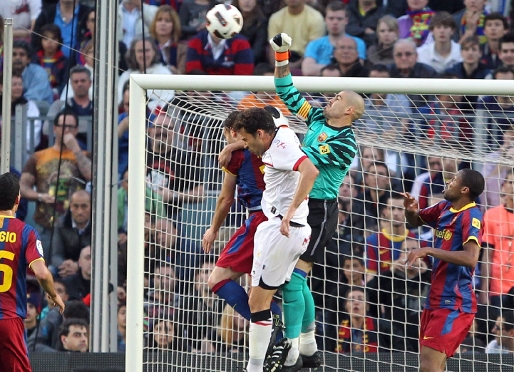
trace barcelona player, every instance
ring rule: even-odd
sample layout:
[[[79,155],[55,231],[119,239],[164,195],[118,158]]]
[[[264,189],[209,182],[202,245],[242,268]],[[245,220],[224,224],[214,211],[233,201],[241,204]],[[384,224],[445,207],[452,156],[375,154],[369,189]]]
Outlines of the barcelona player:
[[[423,259],[430,255],[433,259],[433,266],[430,291],[421,317],[420,328],[420,371],[444,371],[447,358],[451,357],[468,333],[477,311],[477,302],[472,283],[472,276],[479,257],[482,234],[482,214],[475,201],[483,191],[485,182],[483,177],[479,172],[469,169],[461,169],[447,185],[444,194],[444,200],[430,207],[420,210],[417,201],[407,193],[403,194],[406,219],[412,226],[428,225],[434,229],[434,247],[413,249],[407,257],[407,266],[412,265],[416,259]]]
[[[0,176],[0,336],[0,372],[22,372],[31,371],[25,339],[24,318],[26,317],[27,305],[26,274],[28,265],[32,270],[37,279],[49,296],[51,301],[63,312],[64,304],[60,296],[55,292],[51,273],[45,265],[43,257],[43,249],[36,230],[23,222],[14,217],[20,201],[20,191],[19,180],[13,173],[6,173]]]
[[[249,215],[244,224],[236,231],[222,251],[214,269],[208,280],[208,284],[212,291],[222,298],[246,319],[250,320],[250,310],[248,302],[248,295],[243,287],[235,281],[243,275],[251,273],[253,261],[254,243],[254,236],[258,225],[267,219],[262,210],[261,201],[265,185],[263,177],[264,166],[260,157],[256,156],[246,149],[240,149],[232,152],[232,157],[227,166],[223,167],[225,174],[221,192],[218,198],[211,226],[204,234],[202,241],[203,251],[209,253],[221,227],[225,220],[233,203],[236,189],[238,197],[242,205],[246,207]],[[233,126],[241,111],[233,111],[224,122],[224,135],[229,145],[237,140],[232,135]],[[273,314],[278,314],[280,320],[281,314],[280,307],[272,301],[271,308]]]

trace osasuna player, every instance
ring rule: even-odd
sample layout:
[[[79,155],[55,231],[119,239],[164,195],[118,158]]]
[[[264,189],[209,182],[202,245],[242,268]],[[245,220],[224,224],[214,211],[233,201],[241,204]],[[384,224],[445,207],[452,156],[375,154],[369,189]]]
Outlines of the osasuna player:
[[[217,201],[214,215],[210,227],[203,236],[202,245],[204,252],[209,253],[221,227],[225,220],[234,201],[235,193],[237,187],[237,196],[242,205],[246,207],[249,215],[245,222],[234,234],[224,248],[208,280],[208,285],[211,290],[222,298],[246,319],[250,321],[250,310],[248,302],[248,295],[243,287],[235,281],[244,274],[250,274],[252,268],[254,244],[254,235],[258,225],[267,219],[262,210],[261,203],[262,196],[265,186],[263,176],[264,166],[260,158],[246,149],[241,149],[233,152],[232,157],[228,165],[223,168],[225,175],[221,191]],[[234,124],[241,111],[232,111],[224,122],[224,136],[229,144],[236,141],[231,132]],[[280,307],[276,303],[272,303],[272,313],[281,315]]]
[[[451,357],[467,335],[477,311],[477,302],[473,287],[472,276],[479,257],[482,235],[482,214],[475,201],[483,191],[485,182],[483,177],[478,171],[462,168],[448,184],[444,192],[444,200],[430,207],[419,210],[417,201],[407,193],[404,194],[404,206],[406,210],[406,220],[413,226],[428,225],[434,229],[434,247],[417,249],[410,252],[407,259],[407,265],[412,265],[415,260],[430,256],[434,258],[433,264],[431,285],[425,307],[421,315],[420,330],[420,371],[444,371],[447,358]]]
[[[287,34],[282,33],[273,38],[270,43],[275,52],[276,65],[275,70],[275,80],[276,92],[291,112],[306,121],[309,129],[305,135],[302,145],[303,150],[319,171],[319,175],[310,194],[308,223],[312,229],[312,236],[307,250],[300,258],[291,279],[282,289],[285,330],[285,336],[292,340],[293,344],[300,344],[299,353],[293,347],[289,353],[282,370],[298,370],[299,359],[303,360],[303,368],[318,368],[321,363],[321,356],[317,349],[314,331],[315,310],[313,297],[307,285],[306,277],[313,267],[313,263],[322,263],[324,259],[324,250],[333,237],[338,223],[338,213],[337,198],[341,184],[357,152],[357,146],[352,128],[352,122],[360,118],[364,111],[364,102],[361,96],[352,91],[345,90],[338,93],[322,108],[313,108],[294,87],[289,67],[289,50],[292,40]],[[299,302],[305,305],[298,306]]]
[[[51,273],[45,265],[43,257],[43,249],[36,230],[23,222],[14,217],[20,200],[20,191],[19,180],[13,173],[5,173],[0,176],[0,329],[0,372],[22,372],[31,371],[25,339],[24,321],[27,309],[27,300],[26,277],[27,265],[31,268],[37,279],[52,300],[60,308],[61,314],[64,309],[64,304],[60,296],[55,292]]]
[[[252,284],[249,301],[251,315],[249,343],[249,353],[250,357],[247,367],[247,372],[262,372],[266,353],[272,329],[270,303],[277,288],[289,280],[299,257],[306,250],[310,237],[311,229],[307,222],[307,218],[309,211],[307,201],[309,193],[318,174],[318,170],[302,151],[297,135],[288,127],[276,127],[272,116],[265,109],[251,108],[241,113],[233,127],[251,152],[261,157],[265,167],[264,174],[265,188],[262,199],[262,210],[269,219],[258,226],[254,239],[254,260],[252,270]],[[297,349],[298,345],[292,345]]]

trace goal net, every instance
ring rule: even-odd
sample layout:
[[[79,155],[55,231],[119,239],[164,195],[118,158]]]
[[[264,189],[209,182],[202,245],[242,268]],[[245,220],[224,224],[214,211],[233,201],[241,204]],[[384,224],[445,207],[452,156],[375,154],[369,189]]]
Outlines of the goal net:
[[[318,346],[324,357],[323,371],[348,370],[415,371],[418,367],[418,346],[419,318],[430,284],[431,260],[420,262],[408,271],[403,263],[410,248],[432,246],[432,230],[406,226],[399,192],[410,191],[424,207],[441,200],[444,185],[459,169],[471,167],[483,172],[487,186],[479,201],[484,212],[513,199],[512,187],[501,187],[514,162],[514,101],[511,82],[490,80],[325,78],[294,77],[295,86],[313,106],[323,106],[337,92],[346,88],[362,94],[366,102],[365,115],[353,125],[360,150],[340,190],[339,199],[339,226],[332,242],[326,250],[324,262],[314,267],[310,281],[316,305],[316,331]],[[225,145],[221,124],[231,111],[270,104],[281,109],[300,138],[307,130],[305,123],[287,111],[275,94],[273,77],[132,75],[130,83],[130,123],[128,208],[127,369],[150,371],[237,371],[246,366],[249,323],[208,290],[207,279],[225,243],[246,218],[246,212],[236,199],[210,255],[201,250],[202,236],[210,225],[224,177],[218,162],[218,154]],[[509,274],[512,252],[506,250],[514,232],[514,217],[505,230],[496,229],[491,238],[508,242],[493,249],[483,249],[475,275],[475,285],[480,302],[476,321],[463,344],[448,364],[448,370],[486,371],[493,364],[501,370],[513,365],[512,355],[499,353],[514,342],[513,320],[506,310],[514,306],[506,288],[514,286],[513,276]],[[163,101],[156,93],[174,89],[173,101]],[[495,350],[495,354],[485,354],[486,347]],[[248,278],[242,278],[241,284],[247,288]],[[275,299],[281,303],[280,290]]]

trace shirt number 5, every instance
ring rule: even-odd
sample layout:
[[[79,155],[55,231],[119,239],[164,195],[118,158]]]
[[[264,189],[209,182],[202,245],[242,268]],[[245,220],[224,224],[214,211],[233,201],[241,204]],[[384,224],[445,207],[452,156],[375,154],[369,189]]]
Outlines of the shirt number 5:
[[[7,292],[11,288],[12,284],[13,274],[13,270],[10,266],[6,264],[0,263],[0,273],[3,273],[3,281],[0,285],[0,293]],[[14,260],[15,254],[11,252],[7,251],[0,251],[0,259],[6,259],[12,261]]]

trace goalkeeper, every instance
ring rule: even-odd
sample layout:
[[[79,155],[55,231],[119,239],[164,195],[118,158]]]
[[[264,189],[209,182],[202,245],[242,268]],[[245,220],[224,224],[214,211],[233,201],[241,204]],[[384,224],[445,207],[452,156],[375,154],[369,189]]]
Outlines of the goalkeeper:
[[[291,347],[282,371],[298,370],[287,366],[298,365],[297,359],[302,358],[304,368],[315,368],[321,366],[321,356],[317,349],[314,332],[315,309],[313,297],[307,285],[307,276],[315,262],[322,263],[324,255],[324,250],[335,232],[338,220],[338,211],[337,200],[339,189],[357,151],[357,146],[351,123],[363,116],[364,102],[361,96],[352,91],[341,91],[322,108],[312,107],[294,87],[289,67],[289,50],[292,39],[283,32],[269,41],[275,52],[275,80],[276,92],[291,112],[306,121],[309,129],[305,135],[302,148],[309,158],[319,170],[319,174],[309,195],[309,213],[307,221],[312,229],[310,242],[307,249],[300,258],[289,282],[282,286],[285,335],[291,342]]]

